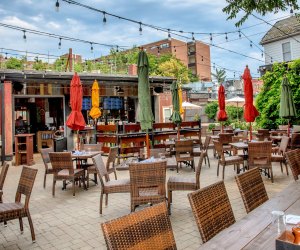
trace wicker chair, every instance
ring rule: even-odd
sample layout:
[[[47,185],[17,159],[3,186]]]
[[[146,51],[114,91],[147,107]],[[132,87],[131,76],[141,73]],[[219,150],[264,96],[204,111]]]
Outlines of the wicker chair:
[[[101,155],[99,154],[92,158],[94,164],[96,168],[97,173],[100,180],[101,187],[100,202],[100,214],[102,214],[103,195],[105,194],[106,196],[106,201],[105,203],[107,207],[108,201],[108,194],[113,193],[129,193],[130,191],[130,183],[129,179],[115,180],[110,180],[109,175],[106,168]]]
[[[1,170],[0,179],[0,203],[4,202],[3,201],[3,197],[2,199],[3,193],[3,189],[4,181],[5,181],[9,166],[9,164],[5,162],[4,162]]]
[[[176,244],[167,210],[166,203],[161,203],[130,214],[101,224],[102,229],[107,246],[107,249],[111,250],[128,249],[154,249],[158,250],[167,249],[177,249]]]
[[[300,148],[300,133],[293,133],[291,137],[291,143],[290,145],[291,149],[295,149]]]
[[[281,167],[281,172],[283,172],[283,168],[282,163],[284,163],[286,168],[286,172],[288,176],[289,175],[288,171],[288,167],[286,161],[285,153],[286,153],[289,142],[289,137],[285,136],[282,136],[281,142],[279,148],[272,148],[271,162],[279,162]]]
[[[65,183],[67,181],[71,181],[72,183],[73,196],[75,196],[75,181],[79,179],[79,187],[81,186],[81,182],[83,182],[83,185],[86,190],[85,179],[85,173],[84,169],[74,169],[71,154],[71,152],[50,152],[49,155],[53,170],[54,171],[53,176],[53,181],[52,194],[54,198],[55,196],[55,188],[56,182],[57,180],[61,180]]]
[[[178,140],[176,141],[175,142],[175,149],[176,153],[175,153],[177,165],[176,168],[178,174],[178,165],[179,163],[181,168],[182,163],[184,163],[190,165],[194,170],[194,163],[193,144],[193,140]]]
[[[228,196],[226,190],[225,186],[223,181],[221,181],[201,189],[188,194],[188,196],[192,209],[199,231],[202,238],[203,243],[204,243],[211,239],[218,233],[224,229],[235,223],[235,219]]]
[[[164,148],[151,148],[150,151],[150,157],[153,157],[158,159],[159,158],[164,155],[165,157],[166,153],[166,149]]]
[[[93,163],[89,163],[87,162],[89,161],[85,160],[84,164],[86,168],[86,174],[87,188],[89,188],[89,182],[90,180],[89,175],[92,174],[94,175],[94,180],[93,180],[95,184],[98,184],[97,179],[97,172],[95,167]],[[82,150],[84,150],[88,152],[91,151],[99,151],[99,153],[102,149],[103,143],[98,143],[100,144],[83,144]]]
[[[166,189],[165,185],[166,181],[166,161],[155,161],[157,162],[143,163],[133,163],[129,164],[130,182],[131,186],[130,190],[131,196],[131,213],[135,210],[136,206],[145,204],[149,203],[151,204],[166,201]]]
[[[270,141],[260,141],[258,142],[249,142],[248,145],[248,165],[249,169],[256,167],[257,167],[264,170],[266,174],[271,177],[272,184],[274,182],[273,175],[271,158],[272,150],[272,142]]]
[[[266,141],[270,140],[270,131],[267,129],[258,129],[257,132],[256,136],[259,141],[264,141],[268,140]]]
[[[223,166],[222,175],[222,180],[224,180],[225,167],[229,165],[234,165],[234,167],[237,166],[237,173],[239,173],[240,169],[240,164],[242,165],[244,164],[244,160],[242,157],[238,156],[229,156],[225,157],[222,143],[216,140],[213,140],[218,156],[218,163],[217,172],[217,176],[219,176],[219,166],[221,165]]]
[[[194,149],[193,147],[194,156],[200,156],[203,149],[202,137],[201,130],[200,130],[198,134],[198,139],[193,139],[194,143]]]
[[[291,169],[293,176],[295,180],[295,181],[299,179],[300,171],[300,149],[294,149],[296,150],[288,151],[286,153],[286,157]]]
[[[196,190],[200,188],[200,175],[203,161],[205,153],[202,150],[200,157],[198,165],[196,168],[195,173],[195,177],[190,177],[170,176],[167,183],[168,197],[168,204],[169,212],[171,212],[172,195],[172,191],[192,191]]]
[[[46,184],[46,180],[47,174],[53,174],[54,172],[52,168],[53,167],[49,168],[49,165],[50,161],[49,154],[50,152],[54,152],[54,151],[53,147],[49,147],[51,148],[44,148],[40,149],[40,153],[44,164],[45,169],[44,178],[43,187],[45,190]]]
[[[38,170],[33,168],[23,167],[16,194],[15,199],[15,203],[0,203],[0,222],[4,222],[15,219],[19,219],[20,227],[21,232],[23,233],[23,223],[22,218],[27,216],[29,224],[31,233],[32,241],[35,242],[35,236],[34,229],[32,221],[29,210],[29,202],[32,190],[36,176]],[[25,197],[25,202],[21,204],[22,195],[26,196]]]
[[[235,150],[228,144],[231,143],[232,143],[232,137],[235,135],[232,133],[219,133],[219,143],[220,141],[223,147],[223,150],[230,155],[231,155],[231,151]]]
[[[247,212],[248,213],[268,200],[268,196],[261,176],[258,168],[253,168],[253,169],[238,175],[235,178],[240,192]]]

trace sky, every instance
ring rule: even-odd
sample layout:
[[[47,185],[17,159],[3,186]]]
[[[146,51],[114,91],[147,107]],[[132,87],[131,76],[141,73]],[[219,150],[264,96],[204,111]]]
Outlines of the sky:
[[[121,19],[106,15],[107,23],[103,25],[103,14],[59,0],[60,7],[58,13],[55,9],[56,0],[0,0],[0,24],[11,25],[21,27],[21,31],[0,26],[0,54],[19,57],[27,53],[29,61],[32,52],[49,55],[50,61],[57,56],[68,53],[69,48],[73,48],[73,53],[82,55],[83,59],[93,59],[109,53],[109,47],[94,44],[92,53],[90,43],[86,43],[62,40],[59,50],[59,38],[38,35],[25,32],[26,40],[23,39],[23,29],[29,29],[83,40],[129,48],[167,38],[168,33],[142,26],[142,34],[139,33],[139,24],[126,21]],[[257,71],[260,65],[264,65],[264,58],[262,54],[263,47],[259,45],[261,39],[271,26],[253,17],[249,18],[240,28],[247,37],[239,38],[238,29],[234,25],[237,20],[227,20],[227,15],[221,11],[226,5],[226,0],[132,0],[128,1],[122,0],[77,0],[75,1],[115,15],[159,27],[205,34],[194,34],[195,39],[210,44],[210,38],[209,33],[224,33],[220,35],[213,35],[212,44],[225,49],[210,46],[211,54],[212,72],[215,72],[214,65],[219,68],[225,68],[227,78],[239,78],[248,64],[253,77],[260,76]],[[263,17],[257,15],[272,24],[279,20],[289,17],[289,11],[285,12],[273,13]],[[192,40],[191,34],[184,34],[187,38],[179,37],[172,34],[171,37],[187,42]],[[48,56],[39,55],[39,59],[47,61]],[[10,51],[6,49],[18,50],[23,52]],[[227,31],[228,41],[224,38]],[[251,47],[248,39],[253,42]],[[228,49],[237,53],[227,51]],[[236,33],[229,32],[236,31]]]

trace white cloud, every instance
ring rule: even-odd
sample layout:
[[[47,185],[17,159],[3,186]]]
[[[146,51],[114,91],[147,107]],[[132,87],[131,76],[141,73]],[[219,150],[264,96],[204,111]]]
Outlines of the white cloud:
[[[58,30],[61,28],[61,25],[58,23],[51,21],[47,23],[47,27],[48,26],[51,28]]]
[[[8,24],[21,27],[29,29],[36,29],[36,26],[33,25],[27,22],[22,20],[15,16],[6,16],[8,17],[3,17],[5,18],[0,21],[6,24]]]
[[[31,19],[36,22],[40,22],[39,23],[43,21],[44,21],[44,16],[42,14],[38,14],[40,15],[30,17],[30,19]]]

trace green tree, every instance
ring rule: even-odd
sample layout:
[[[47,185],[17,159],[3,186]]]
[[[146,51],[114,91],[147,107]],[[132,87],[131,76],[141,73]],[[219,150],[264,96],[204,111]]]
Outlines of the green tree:
[[[215,102],[211,102],[206,105],[205,109],[205,113],[208,117],[210,119],[216,119],[217,112],[218,110],[218,102],[214,101]]]
[[[265,74],[262,78],[263,82],[263,86],[260,92],[256,98],[256,106],[260,114],[256,119],[257,126],[259,127],[273,129],[277,128],[280,124],[287,124],[287,120],[280,117],[279,118],[280,99],[280,95],[282,78],[285,76],[288,78],[293,94],[296,110],[300,110],[300,84],[299,86],[300,78],[299,74],[300,72],[300,59],[287,63],[277,63],[273,65],[273,69]],[[292,119],[291,123],[296,124],[300,123],[300,112],[299,111],[296,117]]]
[[[223,69],[218,70],[216,67],[216,73],[212,73],[212,76],[214,76],[219,84],[223,83],[225,81],[226,75],[226,71]]]
[[[158,74],[162,76],[174,77],[175,78],[183,84],[188,83],[189,81],[188,70],[186,66],[177,59],[172,57],[170,60],[167,60],[159,64],[158,69]]]
[[[284,11],[290,8],[292,8],[296,10],[299,9],[298,1],[296,0],[237,0],[233,1],[231,0],[227,0],[228,4],[222,11],[229,15],[227,19],[232,19],[236,18],[238,14],[242,11],[245,13],[239,21],[237,21],[235,25],[238,27],[242,25],[253,12],[257,12],[263,16],[268,13],[277,12],[280,10]]]
[[[16,58],[12,57],[10,57],[6,62],[5,64],[7,69],[13,69],[22,70],[24,65],[23,62],[24,64],[23,60],[20,60]]]

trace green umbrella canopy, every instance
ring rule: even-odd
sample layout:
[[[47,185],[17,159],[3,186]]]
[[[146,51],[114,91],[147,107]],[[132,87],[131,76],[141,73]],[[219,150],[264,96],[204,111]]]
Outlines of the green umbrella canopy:
[[[138,62],[137,67],[138,65],[138,99],[139,105],[138,120],[140,123],[141,129],[144,130],[152,129],[152,124],[154,120],[154,118],[151,107],[150,85],[149,82],[149,64],[147,55],[145,51],[140,51],[138,57]]]
[[[290,118],[296,116],[296,110],[290,85],[289,84],[288,80],[285,76],[282,81],[281,91],[280,100],[280,109],[279,113],[280,117],[286,118]]]
[[[174,81],[171,86],[172,99],[173,109],[172,116],[171,114],[170,120],[172,120],[172,122],[176,124],[180,124],[182,121],[182,119],[180,115],[180,110],[179,97],[178,93],[179,87],[177,82],[175,81]]]

